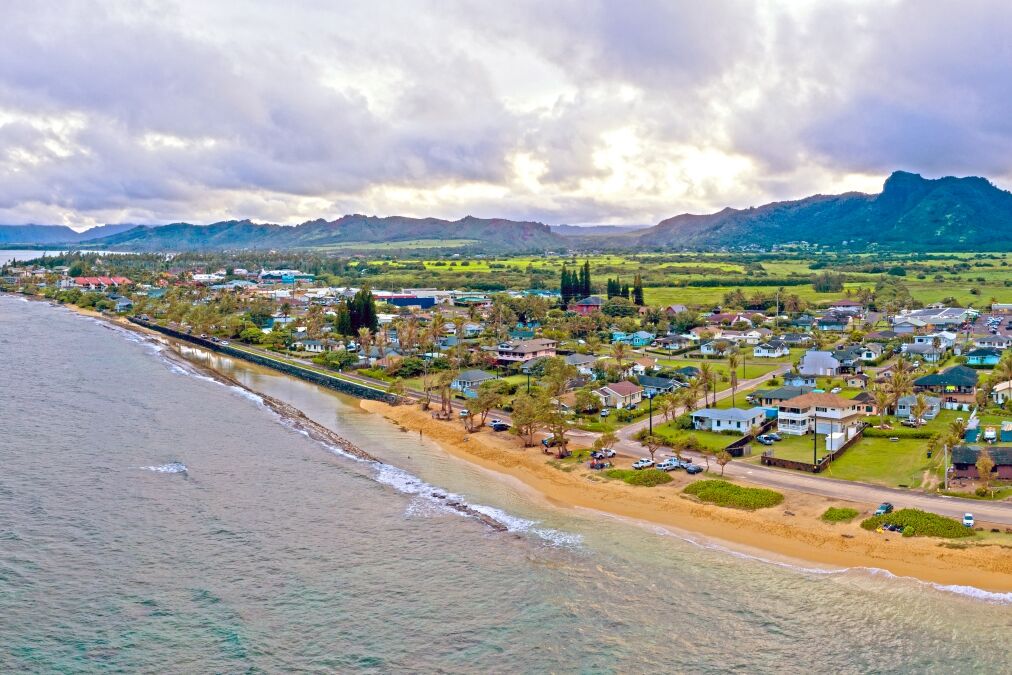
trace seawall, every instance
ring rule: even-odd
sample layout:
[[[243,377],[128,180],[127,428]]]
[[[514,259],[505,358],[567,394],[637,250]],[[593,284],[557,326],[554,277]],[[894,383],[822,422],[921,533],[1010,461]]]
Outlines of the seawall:
[[[176,339],[198,345],[211,351],[220,353],[270,368],[307,381],[359,398],[392,403],[394,398],[384,390],[334,376],[329,375],[296,365],[253,353],[179,331],[134,317],[127,317],[131,323],[169,336]]]

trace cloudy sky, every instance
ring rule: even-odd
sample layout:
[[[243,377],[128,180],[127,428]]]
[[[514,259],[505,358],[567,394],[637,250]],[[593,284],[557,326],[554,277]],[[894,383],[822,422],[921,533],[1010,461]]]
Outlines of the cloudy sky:
[[[284,223],[351,213],[505,217],[556,223],[651,223],[672,215],[845,190],[878,191],[887,173],[900,168],[928,175],[986,175],[1005,188],[1012,184],[1012,2],[858,1],[823,2],[512,0],[508,2],[435,0],[148,1],[6,0],[0,7],[0,223],[63,223],[78,228],[109,222],[208,222],[233,217]]]

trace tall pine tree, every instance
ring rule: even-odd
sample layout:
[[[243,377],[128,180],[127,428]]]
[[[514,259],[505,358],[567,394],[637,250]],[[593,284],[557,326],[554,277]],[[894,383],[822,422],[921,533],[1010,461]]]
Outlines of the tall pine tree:
[[[638,273],[634,277],[633,296],[633,301],[636,306],[644,306],[644,295],[642,281],[640,274]]]
[[[582,280],[583,284],[581,292],[585,298],[591,295],[592,291],[591,277],[589,260],[585,260],[583,267],[583,278]]]

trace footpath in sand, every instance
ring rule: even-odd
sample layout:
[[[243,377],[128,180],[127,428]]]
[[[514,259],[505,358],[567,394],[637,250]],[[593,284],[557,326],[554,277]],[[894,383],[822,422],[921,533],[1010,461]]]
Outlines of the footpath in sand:
[[[858,524],[874,508],[874,504],[858,504],[787,491],[784,502],[776,507],[753,512],[706,505],[680,493],[691,478],[681,472],[675,472],[671,483],[653,488],[632,486],[616,480],[610,480],[580,465],[568,472],[552,466],[540,448],[524,448],[515,437],[484,431],[468,435],[459,422],[438,421],[415,405],[392,406],[377,401],[361,401],[362,409],[382,415],[400,426],[422,433],[453,455],[522,481],[559,507],[580,507],[695,533],[726,543],[729,548],[771,559],[789,559],[835,568],[882,568],[894,574],[946,585],[965,585],[998,592],[1012,592],[1012,548],[1000,544],[976,543],[951,549],[951,541],[929,538],[904,538],[894,533],[882,534],[861,529]],[[829,524],[818,519],[829,506],[849,506],[863,513],[850,524]]]

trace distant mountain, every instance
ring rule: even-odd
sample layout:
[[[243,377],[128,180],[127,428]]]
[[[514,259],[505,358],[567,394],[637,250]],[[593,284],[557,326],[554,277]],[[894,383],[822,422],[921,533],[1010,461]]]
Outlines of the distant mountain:
[[[590,225],[578,226],[563,224],[549,226],[551,231],[556,234],[567,237],[607,236],[624,235],[631,234],[637,231],[649,228],[651,225],[644,224],[638,225]]]
[[[916,174],[898,171],[889,176],[880,194],[847,193],[833,196],[818,195],[794,201],[777,202],[742,210],[727,208],[709,215],[684,214],[670,218],[643,232],[638,238],[639,246],[671,248],[763,247],[800,241],[858,249],[874,244],[882,248],[897,250],[1012,250],[1012,194],[979,177],[926,179]]]
[[[0,245],[33,245],[56,244],[76,244],[82,241],[117,234],[139,226],[132,224],[108,224],[91,228],[82,232],[78,232],[66,226],[48,225],[0,225]]]
[[[443,242],[449,247],[469,246],[491,252],[541,251],[566,248],[565,240],[551,232],[548,226],[540,223],[467,217],[453,222],[434,218],[378,217],[359,215],[348,215],[333,221],[315,220],[292,226],[253,223],[249,220],[225,221],[208,225],[176,223],[155,228],[138,227],[125,232],[87,241],[88,246],[116,250],[149,251],[214,250],[247,248],[274,248],[278,249],[338,246],[352,251],[357,243],[363,245],[404,242],[406,247],[419,240]]]

